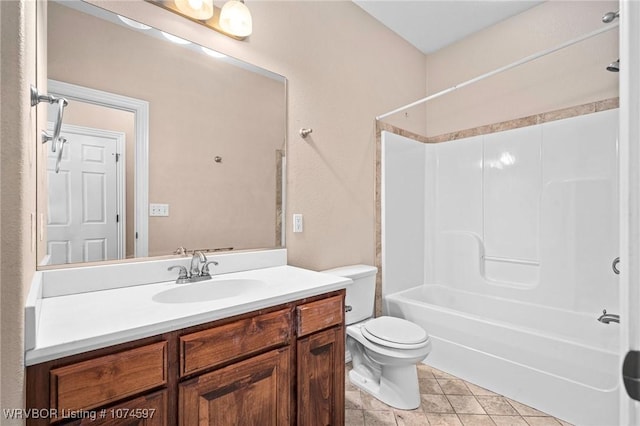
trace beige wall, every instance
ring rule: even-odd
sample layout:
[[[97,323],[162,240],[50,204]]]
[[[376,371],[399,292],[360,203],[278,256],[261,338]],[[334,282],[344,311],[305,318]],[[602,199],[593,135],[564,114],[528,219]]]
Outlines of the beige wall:
[[[427,135],[431,136],[587,103],[618,96],[618,75],[604,70],[607,65],[618,58],[618,30],[613,30],[514,69],[446,95],[427,104]],[[602,14],[619,8],[616,1],[562,1],[551,0],[427,56],[427,93],[432,94],[530,55],[550,48],[604,26],[601,20]]]
[[[287,226],[287,244],[290,264],[317,269],[359,262],[372,264],[374,260],[374,192],[375,116],[423,96],[425,84],[425,62],[424,55],[384,27],[351,2],[306,1],[302,2],[248,1],[254,20],[254,32],[247,41],[241,42],[225,37],[147,3],[95,2],[112,10],[288,77]],[[397,124],[418,131],[424,131],[424,115],[411,112],[410,116],[397,119]],[[304,217],[304,232],[293,234],[291,229],[291,213],[302,213]],[[301,127],[313,127],[313,134],[303,141],[297,133]]]
[[[149,217],[149,255],[172,254],[179,245],[189,249],[228,247],[239,249],[276,246],[276,150],[284,148],[285,102],[285,88],[284,83],[210,57],[199,51],[195,52],[165,40],[160,40],[52,3],[49,8],[49,78],[149,101],[149,202],[170,204],[170,217]],[[213,162],[216,156],[222,156],[222,163]],[[127,216],[127,223],[133,223],[133,217]]]
[[[23,346],[24,336],[23,312],[24,302],[35,267],[35,240],[33,236],[35,221],[35,201],[36,109],[29,105],[29,85],[35,83],[36,68],[35,63],[36,30],[35,25],[36,2],[4,2],[0,3],[0,18],[2,55],[0,65],[0,98],[4,104],[0,116],[0,151],[1,155],[0,174],[0,229],[2,238],[0,244],[0,359],[0,404],[1,408],[22,408],[24,403]],[[8,425],[22,423],[1,418],[0,423]]]

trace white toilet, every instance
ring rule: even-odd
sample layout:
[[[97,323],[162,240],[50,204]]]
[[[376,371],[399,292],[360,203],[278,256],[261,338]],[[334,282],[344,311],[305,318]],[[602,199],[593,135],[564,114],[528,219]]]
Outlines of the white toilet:
[[[426,331],[416,324],[403,319],[386,316],[374,318],[375,287],[377,267],[364,265],[352,265],[324,271],[323,272],[352,279],[354,283],[346,288],[346,347],[354,365],[348,376],[354,385],[385,403],[396,408],[409,410],[417,408],[420,404],[420,397],[416,365],[427,357],[431,349],[431,342]]]

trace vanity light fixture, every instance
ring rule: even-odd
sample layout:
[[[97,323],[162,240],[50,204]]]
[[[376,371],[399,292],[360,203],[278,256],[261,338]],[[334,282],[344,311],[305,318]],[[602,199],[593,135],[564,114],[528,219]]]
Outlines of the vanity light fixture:
[[[235,39],[239,40],[243,40],[252,33],[252,17],[248,7],[244,4],[244,0],[228,0],[221,8],[214,5],[212,0],[144,0],[147,2],[163,8]]]

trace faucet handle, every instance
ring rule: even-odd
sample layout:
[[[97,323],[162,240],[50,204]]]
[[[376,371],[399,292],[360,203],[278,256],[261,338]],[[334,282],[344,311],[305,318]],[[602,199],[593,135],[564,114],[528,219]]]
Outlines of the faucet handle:
[[[209,269],[209,265],[212,264],[215,266],[219,265],[217,261],[208,261],[202,266],[201,275],[204,276],[210,275]]]
[[[188,282],[189,276],[187,269],[184,266],[180,265],[174,265],[170,267],[166,270],[170,271],[176,268],[179,268],[179,274],[176,281],[179,284]]]

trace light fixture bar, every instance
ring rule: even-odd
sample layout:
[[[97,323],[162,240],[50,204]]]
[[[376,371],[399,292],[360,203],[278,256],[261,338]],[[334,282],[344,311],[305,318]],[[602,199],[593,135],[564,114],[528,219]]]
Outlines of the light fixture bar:
[[[194,18],[180,11],[176,6],[174,0],[144,0],[147,2],[163,8],[179,15],[192,21],[200,24],[237,40],[243,40],[247,37],[242,36],[238,36],[225,31],[219,26],[219,20],[221,8],[214,5],[214,14],[210,19],[202,20]]]

